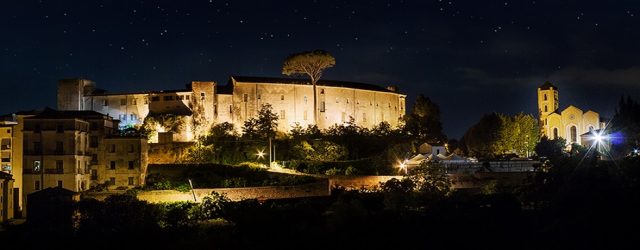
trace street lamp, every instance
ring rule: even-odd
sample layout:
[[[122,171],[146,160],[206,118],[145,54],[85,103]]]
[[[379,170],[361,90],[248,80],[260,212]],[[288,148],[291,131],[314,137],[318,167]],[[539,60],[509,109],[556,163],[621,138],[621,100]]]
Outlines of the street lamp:
[[[256,155],[258,160],[263,159],[264,159],[264,149],[260,150],[257,150],[257,151]]]
[[[407,168],[406,164],[407,160],[405,159],[404,161],[400,162],[399,166],[401,171],[404,170],[406,176],[407,172]]]

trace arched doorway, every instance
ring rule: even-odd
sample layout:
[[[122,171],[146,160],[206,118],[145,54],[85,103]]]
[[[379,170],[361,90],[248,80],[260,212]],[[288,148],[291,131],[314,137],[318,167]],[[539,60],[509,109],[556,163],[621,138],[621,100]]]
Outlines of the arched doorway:
[[[571,126],[570,129],[570,142],[573,143],[577,142],[577,127],[575,126]]]

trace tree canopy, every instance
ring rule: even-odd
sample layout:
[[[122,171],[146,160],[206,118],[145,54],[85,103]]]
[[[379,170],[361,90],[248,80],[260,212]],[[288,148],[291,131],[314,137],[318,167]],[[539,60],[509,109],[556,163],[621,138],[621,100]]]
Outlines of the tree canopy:
[[[494,157],[503,154],[514,153],[525,157],[529,152],[533,152],[539,138],[538,122],[533,116],[521,113],[514,116],[510,116],[496,113],[492,113],[483,116],[478,123],[471,127],[465,134],[462,139],[464,147],[468,154],[479,157]]]
[[[429,98],[421,94],[417,98],[413,106],[412,113],[405,116],[405,129],[408,134],[415,136],[422,140],[435,141],[442,141],[446,140],[446,137],[442,131],[442,124],[440,120],[440,110],[438,105],[430,100]]]
[[[327,52],[322,50],[315,50],[313,51],[309,51],[293,54],[285,59],[282,69],[282,74],[291,76],[292,75],[306,75],[310,77],[312,84],[315,84],[322,76],[323,70],[335,66],[335,58]]]

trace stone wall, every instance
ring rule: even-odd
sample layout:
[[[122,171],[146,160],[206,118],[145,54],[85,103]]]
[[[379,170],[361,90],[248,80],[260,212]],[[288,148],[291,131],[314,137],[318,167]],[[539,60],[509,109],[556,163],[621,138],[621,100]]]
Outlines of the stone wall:
[[[193,142],[174,142],[164,144],[152,143],[148,144],[149,151],[148,152],[148,164],[174,164],[179,161],[179,159],[187,153],[187,149],[193,145]]]
[[[330,176],[329,178],[330,186],[333,187],[335,186],[342,187],[349,190],[352,189],[374,189],[379,186],[380,182],[385,182],[390,180],[394,178],[402,180],[403,176]]]
[[[181,192],[173,190],[164,190],[142,191],[137,194],[137,198],[152,203],[171,202],[192,201],[201,202],[204,197],[210,194],[214,191],[218,193],[225,194],[230,200],[235,201],[250,199],[266,200],[273,199],[280,199],[323,196],[329,196],[330,192],[327,179],[315,183],[293,186],[280,186],[258,187],[234,188],[193,189],[193,192]],[[110,195],[117,194],[122,194],[122,192],[97,192],[95,193],[85,193],[85,195],[99,200],[103,200]]]

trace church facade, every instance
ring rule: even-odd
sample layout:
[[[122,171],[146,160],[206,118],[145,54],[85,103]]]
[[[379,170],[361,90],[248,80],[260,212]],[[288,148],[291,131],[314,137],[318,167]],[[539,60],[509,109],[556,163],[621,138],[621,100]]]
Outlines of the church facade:
[[[549,82],[546,82],[538,88],[537,93],[541,133],[541,135],[551,139],[564,138],[567,144],[576,143],[582,145],[585,143],[581,140],[581,135],[603,127],[598,113],[591,110],[584,111],[575,106],[571,105],[562,110],[559,109],[559,103],[558,88]]]
[[[58,110],[91,110],[106,114],[120,121],[121,127],[142,125],[147,116],[158,117],[164,115],[178,115],[184,118],[184,126],[178,131],[168,131],[164,128],[158,127],[156,134],[151,136],[151,142],[174,141],[192,141],[207,131],[214,123],[232,122],[239,132],[245,120],[255,117],[263,104],[270,104],[274,113],[278,116],[278,131],[288,132],[296,123],[304,127],[315,123],[321,130],[337,124],[344,124],[352,119],[359,126],[370,128],[383,122],[387,122],[393,127],[398,126],[405,113],[405,104],[406,96],[393,87],[384,87],[362,83],[325,80],[319,81],[317,85],[317,124],[314,120],[313,89],[307,80],[283,78],[232,76],[226,86],[219,86],[214,82],[193,82],[184,89],[153,91],[130,93],[112,93],[97,88],[94,82],[84,79],[70,79],[60,80],[58,84]],[[168,134],[171,138],[165,139]]]

